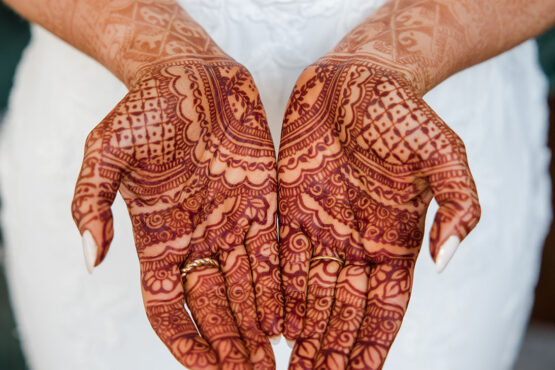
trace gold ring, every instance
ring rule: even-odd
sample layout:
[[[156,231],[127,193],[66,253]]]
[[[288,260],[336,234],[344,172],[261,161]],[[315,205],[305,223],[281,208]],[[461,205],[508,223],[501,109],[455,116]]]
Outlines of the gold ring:
[[[211,258],[201,258],[193,261],[189,263],[185,266],[181,268],[180,267],[180,271],[182,279],[185,279],[186,275],[194,269],[199,267],[210,266],[218,268],[219,267],[219,263],[215,260]]]
[[[330,260],[335,261],[341,264],[341,266],[344,262],[343,260],[337,257],[331,256],[317,256],[311,258],[311,261],[324,260]]]

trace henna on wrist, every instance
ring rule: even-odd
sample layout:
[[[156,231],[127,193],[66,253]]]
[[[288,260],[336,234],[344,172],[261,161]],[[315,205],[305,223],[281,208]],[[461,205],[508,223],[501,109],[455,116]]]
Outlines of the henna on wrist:
[[[387,2],[377,11],[346,35],[340,43],[332,50],[331,54],[371,61],[388,69],[402,72],[410,82],[414,91],[421,96],[452,74],[492,57],[546,30],[555,23],[555,2],[540,0],[500,0],[493,3],[481,0],[446,1],[440,0],[392,0]]]
[[[41,25],[72,45],[95,59],[107,68],[130,88],[139,79],[138,72],[146,67],[172,59],[207,58],[222,58],[226,56],[200,25],[196,22],[173,0],[160,0],[156,1],[140,0],[117,1],[105,0],[53,0],[49,1],[35,0],[18,1],[14,0],[6,0],[10,6],[26,18]]]

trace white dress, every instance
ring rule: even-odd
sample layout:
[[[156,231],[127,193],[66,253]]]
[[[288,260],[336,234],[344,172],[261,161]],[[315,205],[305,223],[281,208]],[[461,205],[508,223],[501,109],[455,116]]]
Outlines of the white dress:
[[[115,238],[106,260],[89,277],[83,262],[80,237],[70,216],[70,204],[81,161],[85,136],[125,94],[125,88],[107,70],[38,27],[32,27],[32,39],[18,69],[8,111],[0,137],[0,177],[3,202],[2,219],[6,242],[6,261],[11,298],[25,355],[32,370],[125,370],[182,369],[150,327],[142,305],[139,282],[139,269],[127,212],[119,196],[114,206]],[[546,84],[536,61],[536,44],[530,41],[494,59],[458,74],[431,91],[425,99],[464,140],[482,204],[482,219],[441,276],[436,273],[428,252],[427,237],[417,264],[412,298],[402,327],[384,369],[477,370],[511,369],[533,301],[542,244],[551,218],[548,170]],[[182,0],[183,7],[204,26],[222,48],[249,69],[257,82],[277,149],[282,118],[287,98],[301,70],[335,45],[346,32],[376,10],[382,0]],[[283,342],[275,348],[279,369],[285,369],[290,351]],[[429,222],[437,208],[430,207]]]

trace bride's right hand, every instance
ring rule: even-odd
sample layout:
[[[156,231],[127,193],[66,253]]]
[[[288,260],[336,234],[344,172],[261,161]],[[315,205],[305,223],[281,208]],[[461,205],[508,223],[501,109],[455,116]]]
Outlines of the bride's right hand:
[[[141,75],[125,97],[91,133],[87,139],[83,164],[76,187],[72,208],[73,217],[90,250],[91,269],[104,259],[113,236],[111,206],[118,188],[128,207],[141,268],[142,293],[148,318],[154,330],[178,360],[188,368],[203,369],[215,368],[275,369],[273,352],[267,337],[279,335],[282,324],[282,303],[275,217],[277,209],[276,190],[275,154],[262,105],[252,78],[246,69],[228,57],[221,56],[216,58],[184,58],[151,66],[141,71]],[[187,274],[183,285],[179,269],[199,260],[216,262],[218,266],[202,263]],[[200,335],[184,307],[184,298],[193,316]]]

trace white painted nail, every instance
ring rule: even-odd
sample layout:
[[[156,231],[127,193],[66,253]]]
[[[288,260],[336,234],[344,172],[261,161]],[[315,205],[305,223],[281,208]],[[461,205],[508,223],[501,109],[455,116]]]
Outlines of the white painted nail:
[[[271,343],[273,345],[278,345],[281,341],[282,336],[280,335],[275,335],[277,336],[269,337],[270,344]]]
[[[451,259],[457,250],[460,243],[460,239],[457,236],[453,235],[446,240],[440,248],[438,254],[436,258],[436,269],[439,274],[444,270]]]
[[[82,244],[85,261],[86,267],[89,274],[92,274],[94,267],[98,250],[96,243],[93,238],[91,233],[86,229],[82,235]]]
[[[289,340],[286,339],[287,344],[292,350],[294,346],[295,345],[295,341]]]

